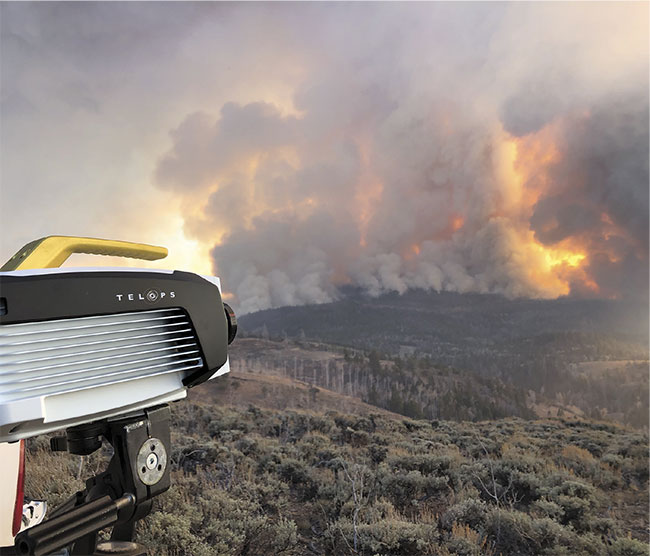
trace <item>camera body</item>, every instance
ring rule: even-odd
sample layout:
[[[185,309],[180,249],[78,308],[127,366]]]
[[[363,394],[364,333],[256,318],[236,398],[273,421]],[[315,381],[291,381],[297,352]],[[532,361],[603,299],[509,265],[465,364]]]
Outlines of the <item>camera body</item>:
[[[72,253],[100,254],[154,260],[168,255],[164,247],[103,239],[51,236],[26,244],[0,270],[0,471],[4,478],[0,494],[0,554],[46,554],[70,546],[73,554],[94,553],[100,529],[113,526],[111,543],[131,542],[136,521],[150,513],[153,498],[169,488],[170,402],[185,398],[188,389],[229,372],[228,347],[236,335],[237,323],[232,309],[222,300],[219,278],[180,271],[129,268],[59,268]],[[113,456],[105,472],[88,479],[85,486],[41,524],[26,520],[23,513],[24,439],[64,428],[65,436],[51,438],[51,449],[81,455],[91,454],[107,441],[113,447]]]
[[[222,301],[219,279],[185,272],[122,268],[57,268],[34,270],[21,270],[0,273],[0,293],[4,308],[0,317],[0,442],[9,442],[82,423],[123,414],[183,398],[188,388],[228,372],[229,319]]]

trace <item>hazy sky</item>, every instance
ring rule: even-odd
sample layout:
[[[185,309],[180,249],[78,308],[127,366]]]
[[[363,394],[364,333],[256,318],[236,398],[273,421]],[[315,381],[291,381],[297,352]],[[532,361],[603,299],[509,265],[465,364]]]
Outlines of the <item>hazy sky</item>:
[[[512,296],[556,297],[565,294],[604,297],[648,296],[648,3],[288,3],[1,3],[1,83],[0,258],[6,259],[25,242],[51,233],[105,237],[167,245],[172,253],[158,265],[219,274],[240,311],[331,300],[343,283],[361,286],[373,293],[417,287],[457,291],[497,292]],[[113,264],[108,258],[78,258],[70,263]]]

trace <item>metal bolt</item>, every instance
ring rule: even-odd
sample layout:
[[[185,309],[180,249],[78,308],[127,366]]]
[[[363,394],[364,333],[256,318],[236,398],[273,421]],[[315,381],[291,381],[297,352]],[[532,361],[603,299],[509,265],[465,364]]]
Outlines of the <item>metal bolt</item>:
[[[158,464],[158,458],[156,454],[154,453],[150,453],[152,454],[149,454],[146,461],[146,465],[149,470],[154,469]]]

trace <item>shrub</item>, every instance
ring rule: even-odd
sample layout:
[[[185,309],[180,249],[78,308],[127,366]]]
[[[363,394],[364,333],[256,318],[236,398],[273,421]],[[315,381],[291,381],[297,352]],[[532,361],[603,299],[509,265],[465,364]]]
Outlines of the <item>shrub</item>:
[[[584,517],[586,517],[597,504],[594,487],[577,481],[565,481],[560,485],[551,489],[548,495],[548,498],[559,505],[563,511],[563,515],[561,521],[564,524],[572,524],[580,528],[581,523]]]
[[[392,500],[393,504],[397,507],[403,508],[409,505],[416,505],[442,491],[446,491],[448,486],[446,477],[424,476],[418,471],[411,471],[407,473],[391,473],[385,469],[381,473],[380,481],[383,488],[383,492]]]
[[[357,554],[383,556],[397,556],[432,555],[437,554],[437,535],[433,526],[426,524],[417,524],[407,521],[395,519],[392,519],[370,524],[364,523],[357,526]],[[354,554],[354,527],[352,521],[346,518],[342,518],[332,525],[329,530],[329,535],[335,548],[334,553],[338,555],[347,554]]]
[[[474,529],[482,529],[485,525],[488,513],[487,505],[482,500],[472,499],[467,499],[452,506],[443,514],[442,519],[443,524],[447,529],[451,529],[455,523],[466,525]]]
[[[586,477],[594,477],[599,469],[599,465],[590,452],[582,448],[572,445],[564,447],[557,461],[560,465],[564,465],[575,472],[577,476]]]
[[[490,540],[493,540],[495,549],[505,554],[520,555],[538,554],[545,550],[554,547],[563,534],[559,524],[548,518],[534,519],[522,512],[501,510],[494,510],[488,515],[487,529]]]
[[[183,556],[187,554],[198,556],[212,556],[215,550],[222,552],[229,549],[226,543],[230,540],[226,537],[221,539],[220,544],[212,547],[206,543],[203,535],[199,537],[192,533],[189,517],[160,511],[154,513],[139,524],[138,541],[148,546],[157,546],[157,553],[161,556]]]
[[[386,461],[387,465],[393,469],[409,471],[417,470],[424,475],[433,474],[446,474],[455,464],[455,460],[452,456],[448,455],[416,454],[418,455],[400,456],[396,455],[389,457]]]
[[[299,492],[304,500],[308,500],[314,497],[317,491],[317,486],[311,477],[309,470],[303,462],[295,459],[288,458],[279,465],[277,469],[277,473],[281,479],[287,482]]]
[[[615,469],[620,469],[623,463],[624,459],[622,456],[615,454],[611,453],[607,453],[601,458],[601,462],[607,464],[611,467]]]
[[[633,539],[623,538],[613,542],[608,552],[609,556],[647,556],[650,552],[648,545]]]
[[[541,517],[548,517],[557,521],[561,520],[564,514],[563,508],[558,504],[552,501],[545,499],[541,499],[534,502],[531,506],[531,511]]]
[[[378,464],[385,460],[388,452],[388,449],[384,446],[379,445],[375,444],[371,444],[368,448],[368,453],[371,460],[373,464]]]
[[[486,553],[481,545],[476,543],[474,540],[463,537],[452,536],[446,543],[445,547],[448,553],[458,556],[480,556]]]

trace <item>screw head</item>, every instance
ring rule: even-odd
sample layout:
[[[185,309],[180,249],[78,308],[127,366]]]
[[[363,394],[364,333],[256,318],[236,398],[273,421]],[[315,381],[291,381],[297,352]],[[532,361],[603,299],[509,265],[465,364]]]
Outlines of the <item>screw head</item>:
[[[147,458],[146,463],[147,468],[151,470],[152,469],[153,469],[157,466],[158,462],[158,458],[155,453],[151,453]]]

